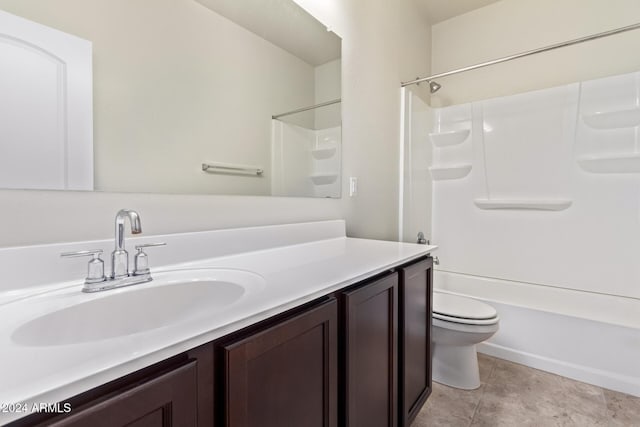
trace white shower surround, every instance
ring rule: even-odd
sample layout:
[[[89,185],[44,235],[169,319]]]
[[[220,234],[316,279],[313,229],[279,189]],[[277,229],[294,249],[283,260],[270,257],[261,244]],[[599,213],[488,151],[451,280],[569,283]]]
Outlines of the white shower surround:
[[[271,164],[271,195],[278,196],[295,196],[331,198],[341,197],[341,125],[324,129],[311,129],[274,119],[272,123]]]
[[[633,168],[640,144],[640,129],[635,119],[640,102],[640,73],[634,73],[434,110],[432,135],[413,135],[414,143],[426,144],[432,147],[433,198],[432,241],[440,246],[440,265],[434,280],[436,289],[482,299],[495,305],[505,320],[500,332],[479,349],[484,352],[602,386],[640,396],[640,271],[640,238],[640,201],[640,169]],[[467,164],[471,169],[469,175],[442,172]]]
[[[440,254],[442,270],[555,287],[640,299],[640,265],[637,261],[640,248],[640,223],[640,170],[630,171],[627,165],[611,164],[611,157],[627,158],[640,152],[640,127],[615,123],[609,128],[595,129],[584,120],[595,113],[624,113],[640,105],[640,72],[435,110],[437,132],[446,132],[464,126],[471,129],[471,136],[459,145],[434,148],[433,167],[442,168],[449,165],[470,164],[473,168],[468,176],[436,182],[434,190],[434,240],[445,244]],[[597,172],[583,166],[580,161],[586,156],[608,159]],[[490,243],[491,251],[482,250]]]

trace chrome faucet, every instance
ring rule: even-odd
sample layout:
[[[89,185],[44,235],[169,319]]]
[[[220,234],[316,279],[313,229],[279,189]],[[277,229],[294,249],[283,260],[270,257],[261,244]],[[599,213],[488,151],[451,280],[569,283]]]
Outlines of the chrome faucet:
[[[87,276],[84,283],[83,292],[95,292],[148,282],[152,280],[149,268],[148,257],[144,250],[149,247],[164,246],[166,243],[151,243],[136,245],[137,253],[134,258],[134,269],[130,274],[129,269],[128,253],[125,249],[125,222],[128,217],[132,234],[140,234],[142,230],[139,214],[135,210],[123,209],[117,212],[115,220],[115,248],[111,255],[111,274],[107,277],[104,273],[104,263],[100,258],[102,249],[62,253],[62,257],[92,256],[93,258],[89,263]]]
[[[139,215],[136,211],[128,209],[121,209],[117,214],[115,220],[115,248],[111,255],[112,265],[111,279],[120,279],[129,276],[128,263],[128,254],[124,247],[125,241],[124,237],[125,227],[125,219],[128,218],[130,222],[132,234],[140,234],[142,231],[140,219]]]

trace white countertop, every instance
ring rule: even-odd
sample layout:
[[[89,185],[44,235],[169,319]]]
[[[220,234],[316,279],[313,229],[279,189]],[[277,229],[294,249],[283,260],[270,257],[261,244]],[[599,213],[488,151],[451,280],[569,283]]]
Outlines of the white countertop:
[[[81,293],[81,280],[54,283],[48,287],[33,287],[29,298],[23,293],[0,306],[0,362],[4,368],[0,384],[0,403],[51,403],[58,402],[135,371],[226,335],[232,332],[333,292],[396,266],[428,254],[437,247],[431,246],[340,237],[326,239],[169,265],[151,270],[157,272],[176,269],[195,268],[218,268],[246,270],[262,275],[266,285],[258,291],[248,294],[227,308],[203,317],[136,334],[80,344],[35,347],[21,346],[12,341],[11,334],[19,326],[48,312],[40,302],[44,290],[53,292],[59,304],[88,297]],[[0,413],[0,425],[29,414]],[[99,298],[111,292],[127,291],[123,289],[92,294],[90,298]],[[136,286],[154,286],[150,283]]]

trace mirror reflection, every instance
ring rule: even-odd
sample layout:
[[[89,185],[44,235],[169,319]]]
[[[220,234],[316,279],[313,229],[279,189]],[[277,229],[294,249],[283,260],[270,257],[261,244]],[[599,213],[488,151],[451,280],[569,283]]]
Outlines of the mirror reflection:
[[[0,174],[0,188],[94,189],[98,191],[298,196],[311,197],[340,197],[341,149],[341,39],[290,0],[144,0],[133,2],[126,0],[0,0],[4,28],[0,37],[0,65],[15,64],[10,72],[0,73],[0,88],[13,87],[13,102],[0,100],[1,112],[14,111],[12,118],[0,124],[0,148],[3,154],[16,153],[10,162],[14,170]],[[38,165],[24,178],[18,177],[26,162]],[[85,50],[79,54],[71,53],[72,39]]]

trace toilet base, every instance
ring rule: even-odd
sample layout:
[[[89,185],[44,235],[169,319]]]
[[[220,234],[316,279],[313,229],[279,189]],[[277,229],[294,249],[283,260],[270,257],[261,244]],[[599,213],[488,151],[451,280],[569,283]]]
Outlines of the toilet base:
[[[476,347],[475,343],[471,345],[458,346],[433,343],[433,371],[432,373],[433,381],[456,388],[470,390],[477,389],[480,385],[479,370]]]

